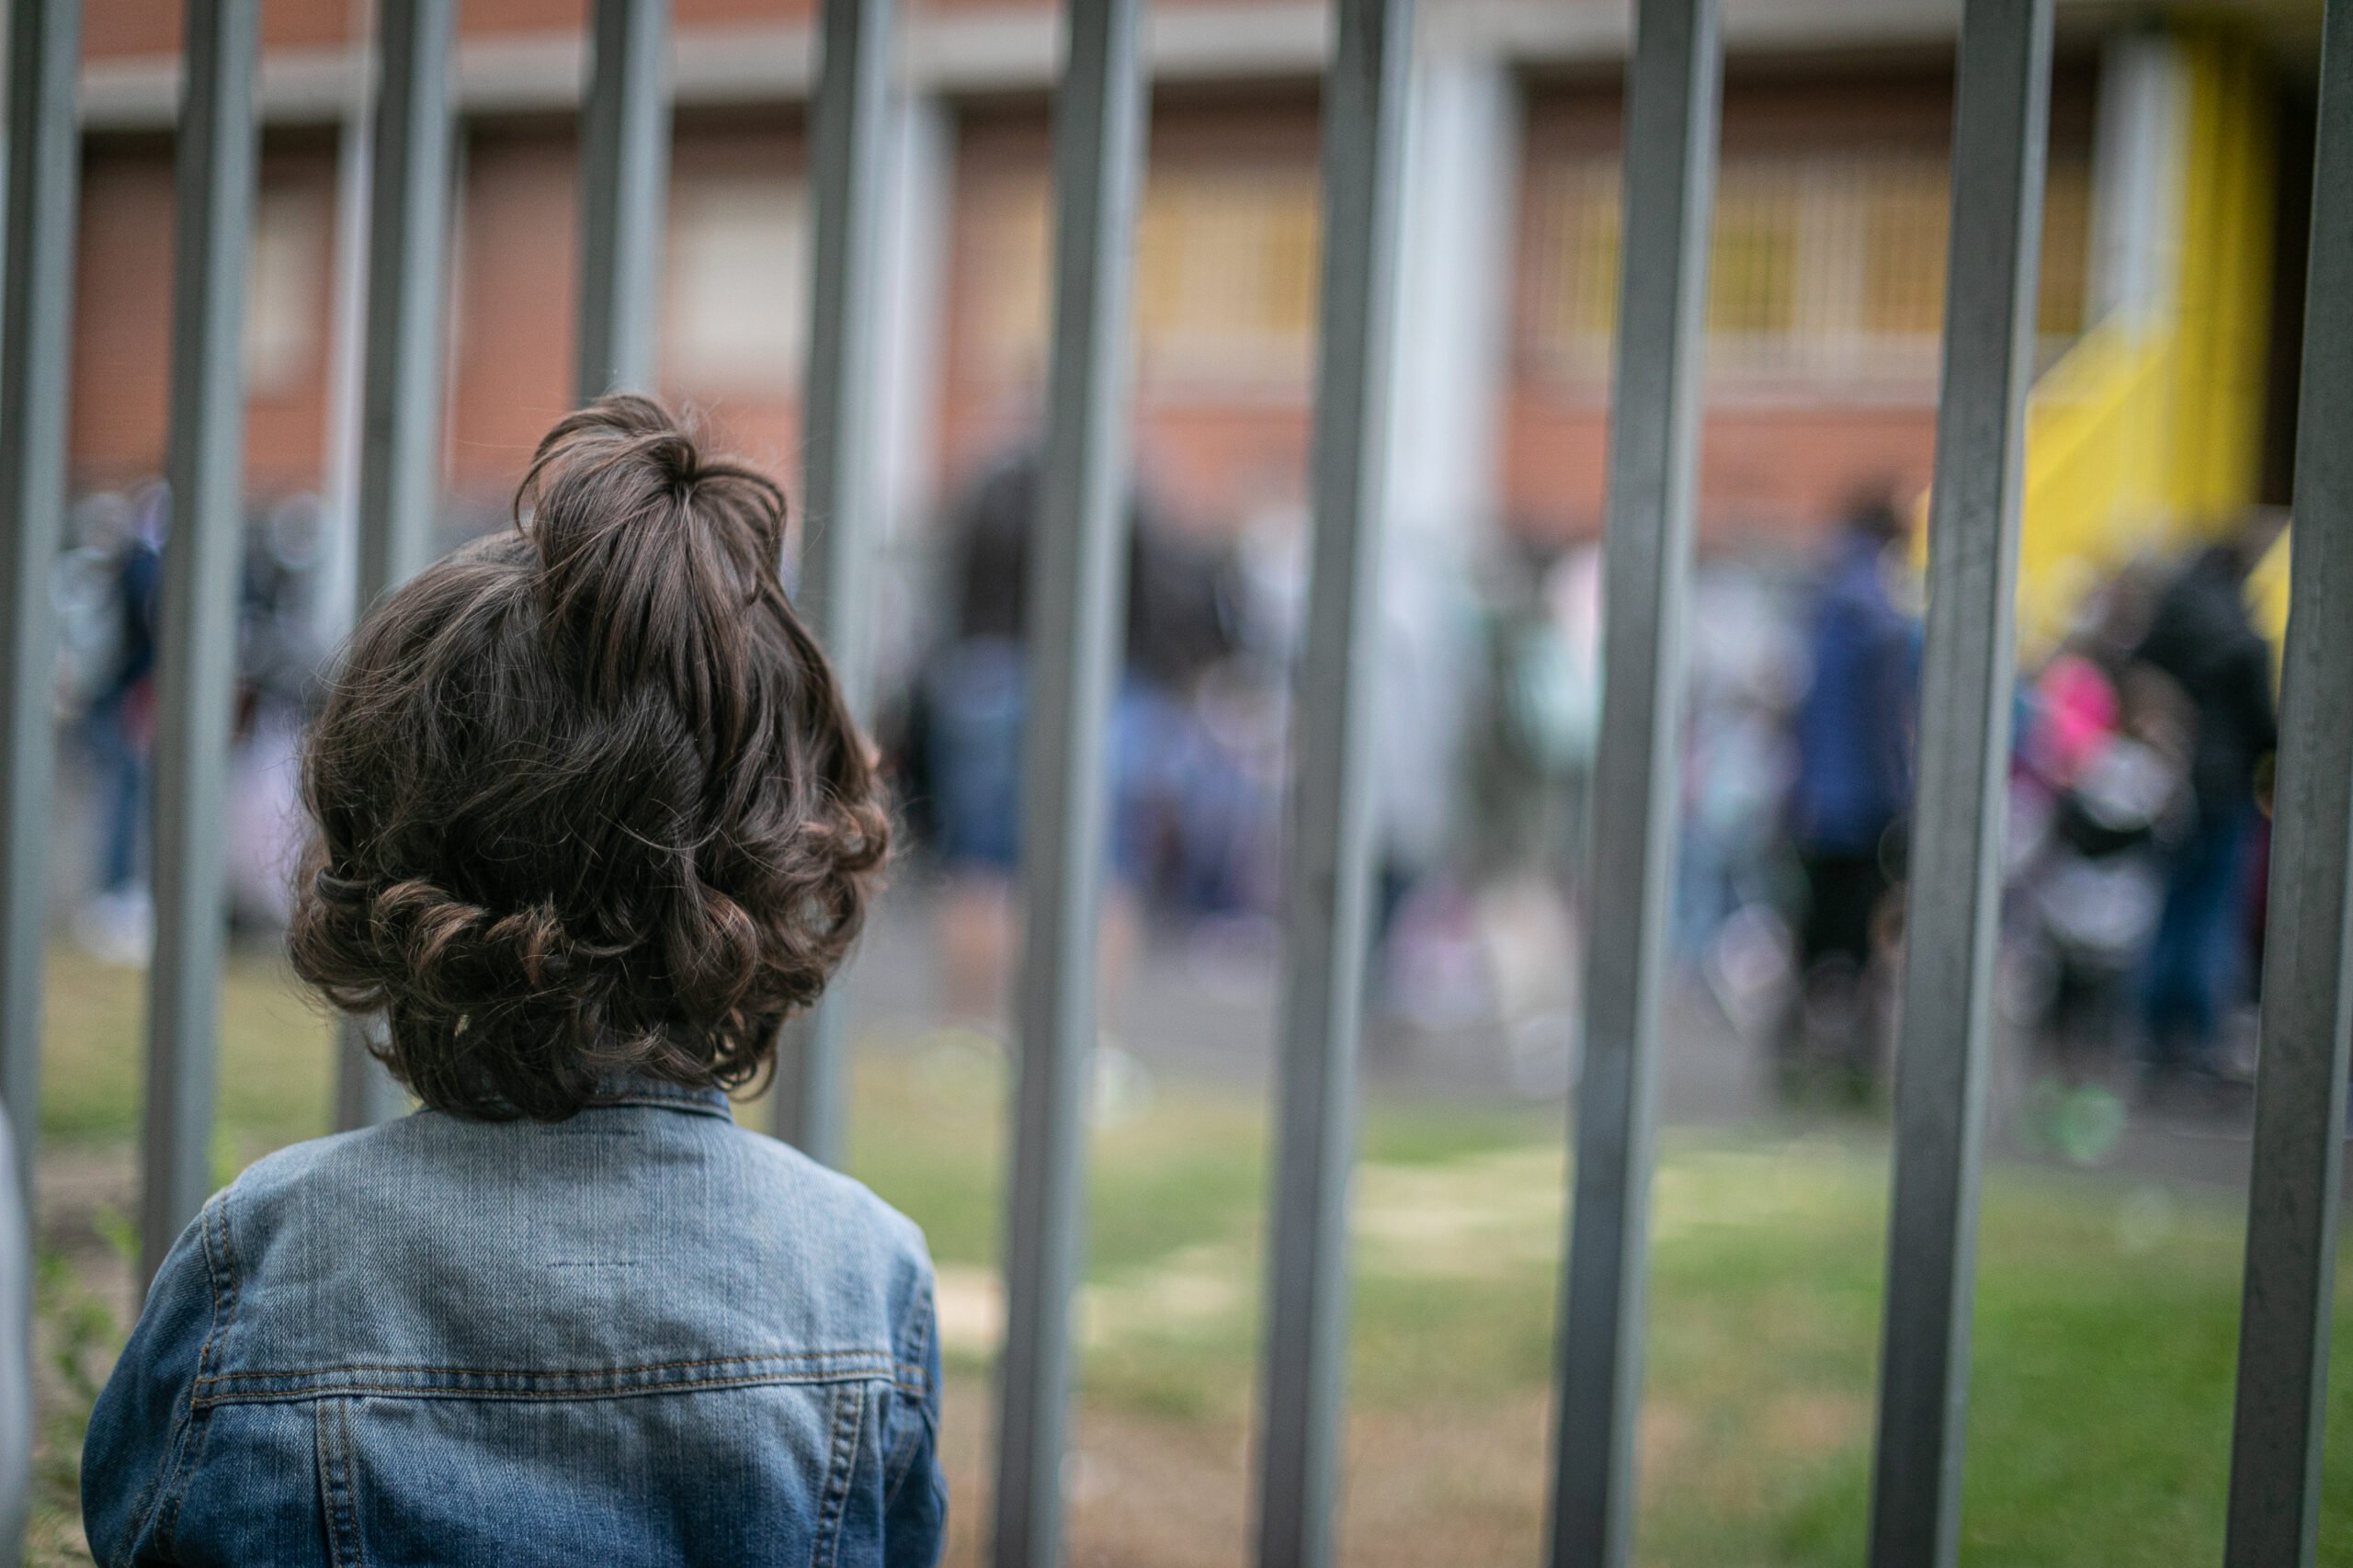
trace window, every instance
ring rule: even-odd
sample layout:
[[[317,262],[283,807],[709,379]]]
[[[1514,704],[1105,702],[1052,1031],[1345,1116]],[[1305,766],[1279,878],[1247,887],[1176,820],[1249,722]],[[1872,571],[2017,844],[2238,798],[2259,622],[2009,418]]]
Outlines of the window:
[[[1556,371],[1586,378],[1605,372],[1619,285],[1621,203],[1617,164],[1585,161],[1551,171],[1530,200],[1530,335],[1538,351]]]
[[[1149,184],[1138,235],[1137,328],[1144,371],[1155,383],[1188,385],[1253,383],[1297,390],[1310,375],[1314,329],[1318,220],[1315,177],[1307,170],[1193,169],[1157,174]]]
[[[1949,195],[1941,169],[1924,162],[1888,173],[1872,183],[1865,198],[1862,332],[1872,339],[1935,338],[1940,331],[1949,226]]]
[[[324,191],[312,187],[264,187],[256,195],[247,267],[247,299],[243,337],[247,396],[265,399],[287,398],[303,392],[316,369],[324,315],[324,292],[329,266],[331,206]]]
[[[1719,352],[1734,344],[1768,350],[1798,331],[1799,280],[1802,248],[1820,252],[1819,239],[1802,198],[1802,171],[1781,166],[1743,169],[1723,182],[1716,201],[1709,283],[1708,331]],[[1812,264],[1823,259],[1818,254],[1802,258]]]
[[[789,395],[796,391],[803,357],[809,294],[805,192],[799,182],[781,176],[733,175],[682,179],[672,198],[665,294],[665,381],[686,392]]]
[[[1162,391],[1267,389],[1302,392],[1309,380],[1315,324],[1318,199],[1313,170],[1199,166],[1156,170],[1150,175],[1137,229],[1134,306],[1141,377]],[[1033,378],[1042,367],[1051,258],[1048,182],[1041,175],[1024,174],[973,183],[966,343],[978,367],[994,380]]]
[[[1708,306],[1710,370],[1720,377],[1754,380],[1893,381],[1925,385],[1933,379],[1943,306],[1949,192],[1943,158],[1917,154],[1828,154],[1733,157],[1718,175]],[[1568,162],[1540,172],[1529,192],[1527,343],[1540,369],[1561,379],[1590,381],[1607,374],[1618,283],[1619,182],[1614,156]],[[2048,171],[2039,319],[2045,338],[2061,344],[2083,330],[2088,217],[2088,167],[2082,158],[2061,158]]]
[[[992,381],[1026,381],[1042,379],[1051,267],[1048,184],[1042,176],[1006,176],[973,182],[966,197],[974,210],[970,230],[969,304],[963,331],[978,369]]]

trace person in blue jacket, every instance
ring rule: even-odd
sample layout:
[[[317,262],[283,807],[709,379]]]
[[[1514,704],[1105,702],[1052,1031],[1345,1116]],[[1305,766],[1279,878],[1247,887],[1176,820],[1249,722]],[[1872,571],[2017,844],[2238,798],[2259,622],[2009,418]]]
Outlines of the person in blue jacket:
[[[1881,976],[1878,938],[1900,870],[1910,801],[1918,663],[1918,626],[1888,589],[1907,531],[1903,512],[1885,494],[1872,493],[1851,506],[1830,551],[1809,610],[1810,679],[1794,717],[1795,770],[1789,804],[1789,832],[1802,873],[1803,904],[1795,930],[1799,996],[1785,1040],[1785,1065],[1799,1070],[1817,1057],[1866,1085],[1876,1074],[1880,1046],[1873,1013]],[[1833,1019],[1827,1040],[1812,1039],[1813,1023]]]

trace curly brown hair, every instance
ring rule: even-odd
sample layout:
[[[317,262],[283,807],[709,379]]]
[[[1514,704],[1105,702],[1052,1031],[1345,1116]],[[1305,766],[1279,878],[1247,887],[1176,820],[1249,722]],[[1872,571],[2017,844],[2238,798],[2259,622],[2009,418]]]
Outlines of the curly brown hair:
[[[855,939],[889,836],[872,758],[823,653],[793,610],[779,577],[787,505],[776,483],[741,461],[705,456],[694,437],[655,402],[614,395],[559,422],[541,441],[514,501],[515,526],[445,557],[374,607],[359,625],[304,749],[301,790],[314,823],[289,937],[294,968],[340,1009],[385,1015],[376,1054],[426,1106],[475,1118],[563,1119],[632,1073],[689,1086],[741,1087],[770,1060],[780,1021],[813,1001]]]

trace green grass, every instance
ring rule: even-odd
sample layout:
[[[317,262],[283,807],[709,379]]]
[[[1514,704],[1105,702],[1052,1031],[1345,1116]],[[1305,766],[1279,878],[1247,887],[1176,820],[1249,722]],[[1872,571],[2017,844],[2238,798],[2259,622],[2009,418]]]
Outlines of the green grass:
[[[1992,1568],[2115,1568],[2219,1560],[2242,1220],[2234,1196],[2086,1176],[1997,1169],[1987,1182],[1980,1256],[1963,1560]],[[1852,1130],[1842,1138],[1669,1137],[1655,1185],[1640,1557],[1660,1566],[1851,1564],[1862,1556],[1885,1214],[1884,1147]],[[1378,1102],[1366,1108],[1358,1187],[1347,1539],[1351,1562],[1525,1561],[1539,1530],[1564,1171],[1557,1112]],[[1230,1561],[1238,1544],[1260,1315],[1268,1121],[1258,1084],[1224,1090],[1162,1084],[1131,1102],[1093,1138],[1079,1445],[1112,1470],[1141,1465],[1149,1484],[1081,1494],[1077,1529],[1124,1562]],[[994,1056],[971,1045],[867,1042],[849,1139],[853,1168],[926,1227],[949,1295],[988,1307],[1001,1226],[1006,1082]],[[219,1157],[224,1170],[325,1124],[327,1027],[273,962],[240,957],[227,978]],[[59,1158],[125,1153],[137,1124],[138,977],[61,954],[52,967],[43,1124]],[[961,1562],[969,1555],[979,1500],[989,1351],[985,1312],[949,1338]],[[2353,1564],[2353,1460],[2330,1462],[2321,1561]],[[85,1300],[64,1290],[51,1330],[78,1344],[96,1337]],[[2332,1425],[2346,1429],[2353,1377],[2332,1380]]]
[[[242,952],[233,955],[223,974],[215,1164],[223,1178],[271,1149],[328,1131],[332,1084],[331,1028],[327,1016],[275,957]],[[68,948],[53,949],[44,987],[47,1026],[42,1077],[41,1122],[44,1139],[73,1144],[101,1144],[136,1137],[142,1101],[146,1000],[144,972],[100,963]]]

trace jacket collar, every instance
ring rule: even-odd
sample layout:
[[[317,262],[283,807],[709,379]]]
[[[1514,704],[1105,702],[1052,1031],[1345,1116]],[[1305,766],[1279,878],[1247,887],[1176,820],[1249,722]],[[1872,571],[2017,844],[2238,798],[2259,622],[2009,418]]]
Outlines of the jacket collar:
[[[651,1106],[727,1118],[733,1116],[727,1093],[720,1087],[696,1088],[637,1074],[616,1076],[601,1088],[589,1108],[620,1106]]]

